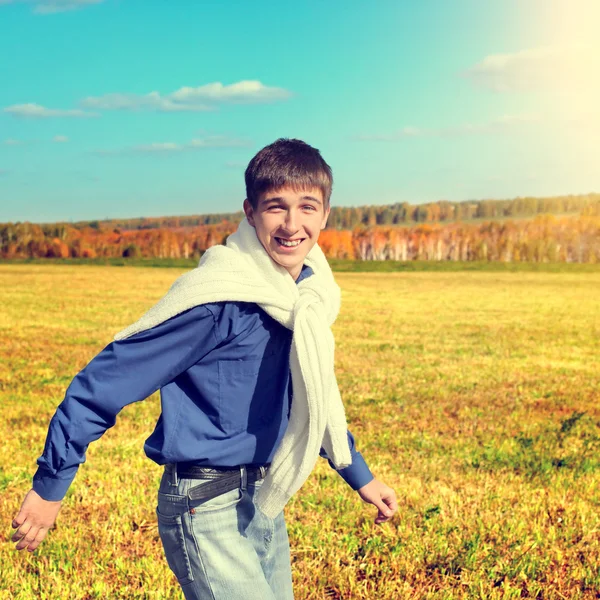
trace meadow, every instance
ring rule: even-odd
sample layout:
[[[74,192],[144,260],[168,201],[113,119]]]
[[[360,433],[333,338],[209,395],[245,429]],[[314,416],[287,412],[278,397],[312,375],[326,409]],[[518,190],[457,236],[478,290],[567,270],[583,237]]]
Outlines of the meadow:
[[[600,269],[583,272],[473,271],[439,272],[337,273],[343,296],[342,312],[335,325],[337,374],[351,430],[374,474],[396,490],[400,510],[390,523],[374,526],[375,508],[365,505],[323,460],[286,510],[297,599],[570,599],[600,598]],[[183,269],[123,268],[88,265],[1,264],[0,269],[0,405],[2,409],[0,457],[0,517],[4,530],[0,552],[0,599],[173,599],[182,597],[162,554],[154,515],[156,490],[162,469],[143,456],[142,446],[159,414],[158,395],[125,408],[114,427],[92,446],[65,500],[55,528],[34,554],[15,552],[10,524],[30,483],[50,419],[72,377],[126,325],[162,296]]]

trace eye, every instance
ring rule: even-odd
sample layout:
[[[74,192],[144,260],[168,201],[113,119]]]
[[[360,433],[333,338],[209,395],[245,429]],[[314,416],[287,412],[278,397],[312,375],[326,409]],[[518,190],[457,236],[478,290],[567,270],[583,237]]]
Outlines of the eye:
[[[316,211],[316,208],[312,205],[306,205],[302,208],[309,210],[310,211]]]

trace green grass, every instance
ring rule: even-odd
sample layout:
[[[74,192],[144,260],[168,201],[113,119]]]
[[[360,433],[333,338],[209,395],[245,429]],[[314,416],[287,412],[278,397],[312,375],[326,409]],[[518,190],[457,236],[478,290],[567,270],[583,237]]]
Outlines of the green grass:
[[[335,259],[329,259],[332,269],[336,272],[371,272],[380,273],[403,272],[455,272],[468,271],[491,272],[508,272],[527,273],[532,272],[555,273],[600,273],[600,264],[558,263],[539,263],[517,262],[508,263],[504,262],[480,261],[461,262],[457,261],[359,261]]]
[[[285,510],[292,549],[294,583],[297,599],[441,599],[445,600],[530,598],[575,600],[598,598],[600,583],[600,272],[565,272],[454,272],[338,273],[343,295],[342,313],[335,324],[337,373],[351,429],[374,474],[396,490],[400,510],[390,523],[374,526],[375,509],[364,504],[323,461]],[[11,520],[29,486],[51,416],[72,376],[124,326],[131,322],[163,294],[181,270],[20,264],[0,266],[0,398],[3,414],[0,454],[0,514],[8,538]],[[88,456],[66,498],[57,526],[33,556],[16,553],[8,541],[0,547],[0,598],[23,600],[37,598],[181,598],[163,557],[154,520],[155,495],[161,470],[143,456],[142,447],[159,414],[157,396],[123,410],[115,427],[90,446]]]
[[[572,263],[552,263],[469,261],[368,261],[337,259],[329,259],[329,263],[335,272],[419,272],[423,271],[444,272],[476,271],[495,272],[533,272],[556,273],[600,273],[600,264]],[[59,259],[34,258],[30,259],[0,259],[0,265],[66,265],[140,267],[188,269],[196,267],[198,263],[198,259],[122,258],[97,258],[91,259],[73,258]]]

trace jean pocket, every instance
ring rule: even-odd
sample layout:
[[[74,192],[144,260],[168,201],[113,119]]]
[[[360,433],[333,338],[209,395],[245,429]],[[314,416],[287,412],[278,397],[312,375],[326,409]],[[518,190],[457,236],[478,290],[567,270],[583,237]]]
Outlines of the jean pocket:
[[[193,581],[193,576],[186,544],[182,515],[178,514],[174,515],[164,515],[157,509],[156,513],[157,515],[159,535],[161,539],[168,564],[178,580],[182,585]]]
[[[244,494],[239,486],[234,489],[227,491],[212,498],[203,500],[190,500],[189,505],[194,512],[209,512],[223,510],[234,507],[240,502]]]

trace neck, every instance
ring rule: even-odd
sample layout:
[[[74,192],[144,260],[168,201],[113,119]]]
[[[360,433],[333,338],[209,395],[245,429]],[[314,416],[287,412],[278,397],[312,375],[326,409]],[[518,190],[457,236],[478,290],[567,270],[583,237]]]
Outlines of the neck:
[[[297,281],[301,274],[303,265],[300,265],[300,266],[292,270],[288,270],[289,273],[295,281]]]

